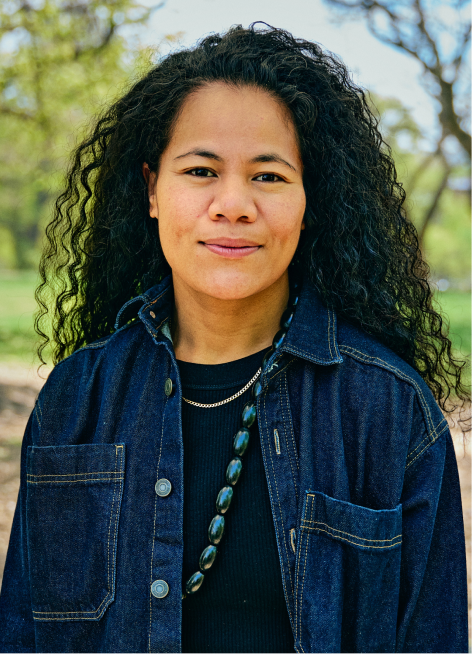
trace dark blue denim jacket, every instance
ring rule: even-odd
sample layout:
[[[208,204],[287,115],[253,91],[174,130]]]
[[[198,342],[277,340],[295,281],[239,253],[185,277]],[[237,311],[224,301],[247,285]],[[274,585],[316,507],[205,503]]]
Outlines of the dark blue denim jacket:
[[[297,652],[467,652],[467,602],[465,548],[459,481],[454,450],[447,424],[424,381],[401,358],[356,327],[343,322],[321,304],[312,286],[306,281],[289,334],[262,380],[264,388],[258,407],[259,430],[280,560],[280,570]],[[115,333],[76,352],[55,367],[40,394],[26,430],[22,451],[21,487],[13,525],[0,602],[0,646],[6,652],[180,652],[181,626],[184,479],[181,425],[181,385],[168,325],[173,306],[171,277],[125,305],[120,312]],[[155,493],[155,482],[163,477],[172,483],[172,492],[164,498]],[[155,580],[165,580],[170,592],[158,598],[150,590]]]

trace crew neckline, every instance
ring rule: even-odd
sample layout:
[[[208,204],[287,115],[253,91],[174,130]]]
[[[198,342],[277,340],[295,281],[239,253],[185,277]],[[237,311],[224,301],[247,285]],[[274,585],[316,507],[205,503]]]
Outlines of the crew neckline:
[[[200,364],[187,362],[177,359],[180,375],[182,387],[185,388],[208,390],[213,389],[225,389],[243,385],[248,382],[260,366],[263,356],[271,348],[268,347],[256,353],[240,359],[220,364]]]

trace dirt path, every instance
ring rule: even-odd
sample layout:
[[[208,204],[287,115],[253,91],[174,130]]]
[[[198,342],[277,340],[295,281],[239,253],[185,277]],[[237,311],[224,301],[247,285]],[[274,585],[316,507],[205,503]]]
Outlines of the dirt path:
[[[2,576],[19,485],[19,468],[21,441],[27,421],[37,395],[44,381],[31,369],[17,366],[0,364],[0,580]],[[471,443],[464,449],[460,431],[456,428],[451,429],[455,446],[459,470],[462,494],[468,560],[469,608],[470,624],[472,624],[471,593],[471,540],[472,522],[471,499]],[[42,373],[46,377],[47,371]]]

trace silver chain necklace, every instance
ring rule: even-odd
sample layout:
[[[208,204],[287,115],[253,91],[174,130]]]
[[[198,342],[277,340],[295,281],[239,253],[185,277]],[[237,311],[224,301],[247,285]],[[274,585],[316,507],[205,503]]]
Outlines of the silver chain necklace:
[[[235,399],[241,395],[257,380],[261,373],[262,368],[260,367],[256,373],[248,383],[239,391],[230,397],[224,400],[215,403],[207,404],[195,402],[183,397],[182,398],[184,401],[192,405],[203,408],[211,408],[220,406],[230,402]]]

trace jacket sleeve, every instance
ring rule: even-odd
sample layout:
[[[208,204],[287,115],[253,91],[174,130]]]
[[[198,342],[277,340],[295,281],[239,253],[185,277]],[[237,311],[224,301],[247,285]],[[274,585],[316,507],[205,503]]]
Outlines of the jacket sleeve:
[[[468,652],[468,622],[466,558],[461,496],[457,463],[452,440],[448,428],[436,440],[427,446],[421,454],[413,457],[406,469],[402,496],[403,520],[402,556],[397,641],[397,652]]]
[[[0,597],[0,652],[35,652],[35,635],[31,604],[29,578],[29,570],[26,523],[26,461],[27,447],[32,444],[32,426],[35,419],[33,411],[28,422],[22,444],[21,455],[21,475],[20,488],[10,538]]]

